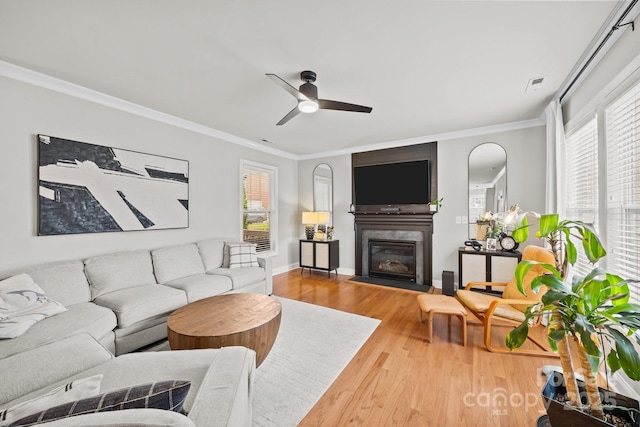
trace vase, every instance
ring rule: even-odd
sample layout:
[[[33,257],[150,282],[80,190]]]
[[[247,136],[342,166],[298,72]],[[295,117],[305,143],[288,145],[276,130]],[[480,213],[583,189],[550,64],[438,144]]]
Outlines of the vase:
[[[580,409],[569,406],[558,400],[558,396],[564,396],[566,392],[563,374],[558,372],[553,372],[549,376],[545,385],[541,393],[550,423],[552,427],[587,427],[596,426],[601,427],[605,426],[610,427],[615,427],[615,425],[603,420],[596,418]],[[602,402],[605,414],[609,413],[628,421],[631,425],[636,427],[640,426],[640,417],[638,413],[639,407],[638,401],[603,388],[599,388]],[[578,381],[579,393],[583,404],[587,406],[587,397],[583,381]],[[613,408],[606,408],[607,404],[613,406]],[[633,419],[631,413],[635,411]]]

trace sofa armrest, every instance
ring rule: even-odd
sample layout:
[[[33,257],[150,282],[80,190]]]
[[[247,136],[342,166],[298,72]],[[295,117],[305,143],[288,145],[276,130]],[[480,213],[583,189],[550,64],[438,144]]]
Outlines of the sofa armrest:
[[[273,292],[273,287],[272,282],[273,284],[272,271],[272,263],[271,258],[262,258],[258,257],[258,262],[260,267],[264,268],[265,272],[266,292],[267,295],[271,295]]]
[[[226,347],[221,349],[220,354],[210,366],[197,393],[196,398],[187,416],[198,426],[214,427],[219,426],[250,427],[252,423],[252,398],[256,356],[255,351],[244,347]]]
[[[179,413],[171,411],[159,409],[128,409],[75,416],[56,421],[39,424],[44,427],[82,427],[97,426],[106,427],[110,426],[144,427],[196,427],[194,423],[187,417]]]
[[[112,354],[87,333],[81,333],[20,353],[8,357],[0,360],[0,372],[11,374],[2,376],[2,387],[0,387],[0,405],[11,402],[21,397],[38,390],[82,372],[113,358]]]

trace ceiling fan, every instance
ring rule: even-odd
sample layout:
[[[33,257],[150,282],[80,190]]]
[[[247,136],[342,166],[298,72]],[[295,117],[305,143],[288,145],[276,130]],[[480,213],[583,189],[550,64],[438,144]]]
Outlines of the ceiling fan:
[[[367,113],[371,112],[373,108],[359,105],[330,100],[318,99],[318,90],[314,83],[317,76],[315,72],[311,71],[304,71],[300,73],[300,78],[305,82],[299,88],[299,90],[292,86],[277,75],[267,73],[266,75],[292,95],[298,100],[298,105],[280,120],[276,125],[283,125],[294,117],[300,113],[311,113],[315,112],[319,109],[325,109]]]

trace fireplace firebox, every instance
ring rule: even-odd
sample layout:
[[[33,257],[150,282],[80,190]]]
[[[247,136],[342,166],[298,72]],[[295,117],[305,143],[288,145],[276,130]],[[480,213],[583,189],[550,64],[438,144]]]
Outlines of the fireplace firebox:
[[[369,276],[387,278],[412,282],[416,282],[416,243],[412,241],[376,240],[369,240]]]

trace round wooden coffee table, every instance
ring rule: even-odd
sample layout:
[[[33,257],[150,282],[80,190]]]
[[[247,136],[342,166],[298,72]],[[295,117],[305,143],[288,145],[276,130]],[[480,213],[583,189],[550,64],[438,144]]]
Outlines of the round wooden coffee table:
[[[256,367],[262,363],[272,348],[279,329],[281,318],[281,304],[276,298],[261,294],[240,293],[215,296],[196,301],[178,309],[169,316],[167,326],[169,344],[172,350],[215,348],[231,346],[244,346],[256,351]]]

